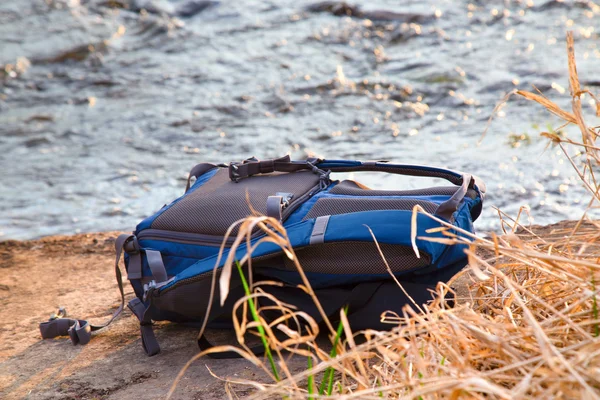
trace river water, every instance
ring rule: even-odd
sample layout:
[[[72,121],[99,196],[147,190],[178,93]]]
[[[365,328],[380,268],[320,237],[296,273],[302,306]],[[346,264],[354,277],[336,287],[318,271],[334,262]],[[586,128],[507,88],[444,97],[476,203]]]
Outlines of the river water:
[[[132,229],[138,221],[183,193],[187,171],[198,162],[226,162],[250,157],[269,158],[289,153],[298,160],[313,155],[328,158],[373,159],[445,166],[475,174],[487,181],[487,204],[477,226],[480,231],[499,230],[496,207],[514,216],[522,205],[528,206],[535,224],[580,217],[588,199],[567,159],[538,134],[561,125],[537,104],[513,97],[495,118],[482,142],[478,143],[495,106],[513,88],[531,90],[533,85],[564,108],[570,109],[565,38],[566,30],[575,30],[578,68],[583,84],[596,92],[600,89],[598,36],[600,7],[581,1],[369,1],[358,7],[338,3],[320,4],[305,0],[240,1],[46,0],[1,0],[0,5],[0,131],[0,239],[27,239],[51,234]],[[423,182],[367,173],[359,178],[373,188],[416,187]],[[593,115],[588,98],[584,98],[585,113]],[[576,139],[577,128],[564,130]]]

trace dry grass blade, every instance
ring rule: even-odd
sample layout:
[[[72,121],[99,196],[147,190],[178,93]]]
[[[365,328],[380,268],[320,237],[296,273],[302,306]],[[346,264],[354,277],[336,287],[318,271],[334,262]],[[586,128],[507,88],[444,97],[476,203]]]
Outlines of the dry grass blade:
[[[577,123],[577,119],[572,113],[562,110],[557,104],[542,96],[531,92],[521,90],[517,90],[516,93],[529,100],[534,101],[540,104],[553,114],[559,117],[568,122],[575,124]]]
[[[579,221],[543,232],[520,222],[521,213],[514,219],[497,210],[505,235],[481,238],[415,206],[411,220],[411,243],[418,257],[417,239],[465,245],[470,267],[449,283],[457,292],[455,306],[450,308],[445,295],[453,290],[444,284],[439,284],[432,302],[419,308],[414,304],[407,304],[399,315],[385,314],[386,322],[396,325],[389,332],[367,331],[354,333],[344,313],[340,315],[346,339],[336,347],[337,355],[333,357],[318,345],[319,326],[309,315],[267,294],[265,288],[270,282],[251,283],[252,294],[238,301],[236,309],[250,300],[257,304],[260,324],[264,326],[270,348],[279,355],[279,366],[285,377],[277,382],[264,383],[227,379],[228,384],[251,386],[256,391],[249,397],[257,399],[285,398],[289,399],[326,398],[308,390],[305,381],[316,379],[331,366],[336,372],[333,394],[327,399],[464,399],[600,399],[600,263],[600,223],[592,221],[585,213]],[[561,147],[591,196],[589,207],[600,200],[593,160],[598,161],[595,142],[598,127],[591,128],[584,122],[580,96],[587,91],[581,89],[575,64],[573,37],[568,35],[568,48],[572,111],[566,111],[542,95],[518,90],[519,95],[538,103],[570,125],[578,125],[582,139],[578,141],[551,134],[545,136]],[[249,243],[249,234],[257,229],[266,233],[262,240],[277,244],[293,262],[303,282],[299,287],[312,297],[324,319],[329,334],[336,335],[297,259],[283,227],[279,222],[265,217],[254,216],[242,222],[233,246],[238,250],[245,241],[248,251],[239,262],[247,262],[257,245]],[[268,374],[263,361],[248,353],[243,338],[249,333],[256,333],[257,322],[248,320],[247,312],[240,319],[234,315],[236,333],[241,347],[237,351]],[[286,363],[285,353],[319,360],[309,370],[293,374]],[[440,225],[419,236],[417,224],[423,218],[430,218]],[[228,279],[233,258],[230,253],[226,261],[227,274],[221,273],[221,295],[227,295]],[[580,166],[569,155],[571,147],[587,155]],[[267,311],[277,311],[280,316],[270,321],[262,316]],[[273,305],[260,307],[260,299],[268,299]],[[232,398],[235,394],[235,386],[227,386]],[[283,333],[285,338],[277,337],[275,331]],[[375,237],[378,252],[383,255]]]

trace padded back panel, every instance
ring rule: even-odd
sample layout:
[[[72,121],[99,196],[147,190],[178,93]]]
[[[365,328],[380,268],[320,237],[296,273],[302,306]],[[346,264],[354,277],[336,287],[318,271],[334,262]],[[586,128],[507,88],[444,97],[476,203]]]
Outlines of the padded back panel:
[[[266,205],[268,196],[273,196],[278,192],[293,193],[292,203],[319,183],[319,176],[309,171],[303,171],[292,173],[275,173],[264,175],[257,175],[244,179],[237,183],[230,180],[227,169],[222,168],[207,182],[197,188],[192,188],[191,192],[156,218],[152,224],[152,228],[164,230],[222,236],[233,222],[246,217],[252,214],[251,208],[262,215],[267,213]]]

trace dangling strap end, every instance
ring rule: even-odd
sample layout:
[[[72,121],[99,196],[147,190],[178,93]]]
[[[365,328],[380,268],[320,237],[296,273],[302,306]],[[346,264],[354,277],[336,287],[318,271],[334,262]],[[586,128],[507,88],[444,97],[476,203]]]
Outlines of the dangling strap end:
[[[58,312],[50,317],[49,321],[40,323],[39,326],[40,332],[42,339],[55,338],[61,336],[69,336],[74,346],[75,345],[79,344],[83,345],[87,344],[91,338],[91,332],[96,329],[85,320],[81,320],[65,318],[66,314],[66,310],[64,308],[60,308]]]
[[[139,298],[135,298],[128,303],[128,307],[131,311],[138,319],[140,322],[140,330],[142,341],[142,345],[144,350],[148,356],[153,356],[160,353],[160,347],[154,333],[152,326],[152,322],[148,308],[146,308],[143,302]]]

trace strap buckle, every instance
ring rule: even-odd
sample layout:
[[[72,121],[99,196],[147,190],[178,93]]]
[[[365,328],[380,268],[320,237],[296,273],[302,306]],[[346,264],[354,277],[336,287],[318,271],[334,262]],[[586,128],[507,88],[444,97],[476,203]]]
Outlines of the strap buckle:
[[[49,319],[49,321],[53,321],[59,319],[64,318],[68,315],[67,314],[66,308],[62,307],[59,307],[57,312],[52,314]]]
[[[125,242],[123,246],[124,251],[129,254],[137,254],[139,253],[141,248],[140,247],[136,236],[135,235],[131,235]]]
[[[229,179],[237,183],[238,183],[241,178],[239,171],[239,165],[242,163],[238,162],[230,162],[229,165]]]

